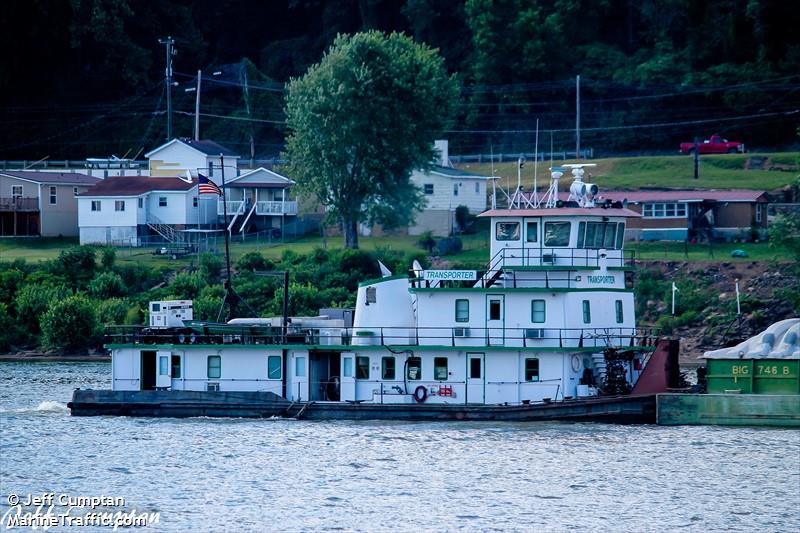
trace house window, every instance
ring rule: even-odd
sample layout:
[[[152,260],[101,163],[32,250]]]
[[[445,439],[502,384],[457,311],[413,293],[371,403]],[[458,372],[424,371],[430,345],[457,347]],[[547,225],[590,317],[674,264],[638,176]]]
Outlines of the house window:
[[[762,220],[762,211],[761,206],[757,204],[755,207],[755,221],[759,224]]]
[[[526,242],[538,242],[538,222],[527,222],[526,227]]]
[[[306,377],[306,357],[296,357],[295,362],[295,377]]]
[[[125,211],[125,206],[126,202],[123,200],[118,200],[116,201],[115,202],[115,211],[119,212],[124,211]]]
[[[141,209],[144,207],[144,199],[142,198],[138,198],[138,208]]]
[[[496,241],[514,241],[520,239],[519,231],[520,224],[517,222],[498,222],[496,225]]]
[[[616,300],[615,302],[616,318],[616,323],[620,324],[623,323],[624,319],[623,314],[623,304],[622,300]]]
[[[158,198],[158,206],[161,207],[167,207],[167,197],[163,197],[163,196]]]
[[[54,206],[57,202],[57,187],[53,186],[49,186],[49,203]]]
[[[480,183],[477,181],[476,180],[474,184],[475,186],[475,192],[476,194],[480,194]]]
[[[370,369],[370,361],[369,357],[363,356],[357,356],[356,359],[356,379],[369,379]]]
[[[383,380],[395,380],[396,374],[396,358],[392,356],[382,357],[382,370],[381,375]]]
[[[453,195],[458,197],[460,184],[458,183],[453,183]]]
[[[526,358],[525,361],[524,377],[526,382],[534,382],[539,381],[539,358]]]
[[[91,203],[91,211],[96,212],[100,212],[101,210],[101,201],[97,200],[92,200]]]
[[[465,299],[457,299],[455,302],[455,318],[456,322],[469,322],[469,300]]]
[[[563,247],[569,245],[571,222],[546,222],[544,225],[544,245],[550,247]]]
[[[207,357],[207,377],[210,379],[219,379],[221,376],[221,356],[217,355],[212,355]]]
[[[434,193],[434,185],[432,184],[424,184],[424,194],[427,195],[433,195]]]
[[[73,187],[73,196],[77,196],[79,193],[78,187]]]
[[[267,378],[271,380],[280,380],[282,377],[282,356],[268,356],[267,365]]]
[[[587,324],[591,323],[591,317],[590,300],[582,300],[583,323]]]
[[[422,380],[422,365],[421,358],[417,357],[409,357],[407,361],[407,380]]]
[[[196,208],[198,207],[198,197],[196,196],[194,196],[192,200],[193,200],[193,207]]]
[[[672,203],[648,203],[642,204],[642,215],[646,218],[685,218],[687,211],[686,204],[682,202],[674,202]]]
[[[434,379],[437,380],[443,381],[448,379],[448,361],[447,357],[435,357],[434,360]]]
[[[546,301],[541,299],[532,300],[531,311],[531,321],[534,323],[544,323],[546,319]]]
[[[23,195],[23,187],[20,185],[12,185],[11,189],[12,193],[12,198],[21,198]]]

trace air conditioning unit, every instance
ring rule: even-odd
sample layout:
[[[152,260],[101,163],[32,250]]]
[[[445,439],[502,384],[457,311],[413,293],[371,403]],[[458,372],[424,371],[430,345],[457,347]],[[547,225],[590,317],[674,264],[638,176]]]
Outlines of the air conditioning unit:
[[[544,328],[525,328],[525,339],[541,339],[545,337],[545,332]]]
[[[470,329],[467,327],[457,327],[453,329],[454,333],[454,337],[469,337],[470,335]]]

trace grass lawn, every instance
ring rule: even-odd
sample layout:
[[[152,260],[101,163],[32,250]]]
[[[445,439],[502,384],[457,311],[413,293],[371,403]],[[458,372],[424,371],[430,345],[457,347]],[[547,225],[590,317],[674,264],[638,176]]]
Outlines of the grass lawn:
[[[687,156],[636,157],[583,160],[582,163],[593,163],[598,166],[587,170],[592,176],[591,181],[598,184],[601,190],[633,190],[645,187],[709,189],[731,189],[736,188],[766,190],[779,189],[795,181],[800,175],[800,152],[765,154],[702,155],[700,159],[700,176],[698,180],[693,179],[693,159]],[[500,184],[507,189],[516,185],[517,173],[517,162],[494,164],[495,175],[501,177]],[[781,165],[785,170],[745,170],[745,161],[754,156],[767,157],[771,165]],[[465,170],[484,175],[492,175],[492,163],[471,163],[459,165]],[[540,164],[538,168],[538,179],[540,191],[549,178],[549,160]],[[523,181],[529,191],[533,187],[533,163],[529,161],[523,169]],[[568,173],[561,181],[562,189],[567,190],[572,181]],[[554,165],[577,162],[573,160],[563,161],[557,160]]]

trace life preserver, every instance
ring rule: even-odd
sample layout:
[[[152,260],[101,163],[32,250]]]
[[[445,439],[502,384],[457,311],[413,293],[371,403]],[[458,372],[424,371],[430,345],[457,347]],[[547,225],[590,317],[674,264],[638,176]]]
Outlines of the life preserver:
[[[415,390],[413,394],[414,400],[418,403],[424,403],[428,396],[428,392],[425,386],[419,385]]]

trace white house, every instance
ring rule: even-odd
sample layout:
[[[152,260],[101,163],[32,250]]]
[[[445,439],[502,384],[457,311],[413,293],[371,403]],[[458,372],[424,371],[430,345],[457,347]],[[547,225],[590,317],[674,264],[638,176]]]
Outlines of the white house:
[[[443,236],[450,235],[455,227],[455,213],[458,206],[463,205],[468,207],[471,214],[479,214],[487,209],[487,184],[491,177],[473,174],[450,166],[447,141],[436,141],[436,148],[439,154],[437,165],[427,171],[414,171],[410,178],[413,184],[422,189],[426,202],[425,208],[416,218],[415,224],[409,227],[409,235],[419,235],[430,230],[434,235]]]
[[[226,227],[230,230],[242,233],[246,231],[276,229],[281,229],[286,221],[286,217],[293,217],[297,215],[297,200],[290,197],[289,190],[295,182],[271,170],[261,167],[246,172],[229,180],[226,177],[227,215]],[[225,208],[220,198],[217,208],[217,216],[223,216]]]
[[[215,209],[216,197],[207,195],[198,196],[198,183],[196,179],[190,180],[172,177],[159,177],[127,176],[123,177],[109,177],[78,196],[78,219],[80,243],[125,246],[138,246],[144,244],[147,237],[160,236],[169,241],[177,240],[176,231],[203,224],[216,223]]]
[[[210,140],[194,140],[183,138],[176,138],[156,148],[145,154],[149,161],[149,174],[153,177],[165,177],[184,176],[188,170],[195,177],[200,170],[218,185],[222,184],[220,153],[224,156],[225,174],[226,181],[239,175],[238,165],[239,155],[215,142]]]

